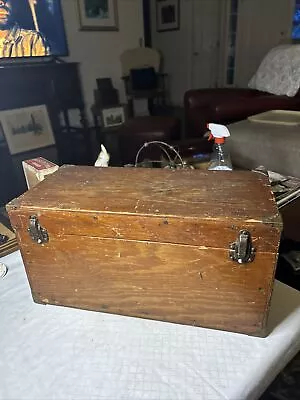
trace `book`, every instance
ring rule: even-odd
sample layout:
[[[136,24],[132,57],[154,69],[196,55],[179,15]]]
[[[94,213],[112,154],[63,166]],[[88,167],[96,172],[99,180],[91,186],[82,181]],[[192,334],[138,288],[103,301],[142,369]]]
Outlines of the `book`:
[[[271,188],[275,198],[278,208],[280,209],[284,207],[294,201],[300,197],[300,178],[295,177],[291,176],[286,176],[273,171],[267,171],[264,167],[260,166],[253,171],[268,174],[271,185]]]
[[[29,189],[35,186],[40,182],[44,180],[46,176],[53,173],[59,169],[59,166],[50,161],[47,160],[41,157],[36,158],[22,161],[22,165],[28,189]]]
[[[15,233],[11,227],[9,219],[5,209],[1,208],[0,209],[0,257],[2,257],[11,253],[17,250],[18,246]]]

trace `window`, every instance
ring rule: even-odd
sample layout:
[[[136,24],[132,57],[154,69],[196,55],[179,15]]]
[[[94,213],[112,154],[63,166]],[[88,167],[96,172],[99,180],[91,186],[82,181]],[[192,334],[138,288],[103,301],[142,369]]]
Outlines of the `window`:
[[[235,62],[236,48],[237,23],[238,15],[238,0],[231,0],[230,7],[229,23],[228,36],[227,70],[226,77],[226,85],[230,85],[234,84]]]
[[[293,17],[292,34],[292,39],[300,39],[300,0],[296,0],[295,3],[295,8]]]

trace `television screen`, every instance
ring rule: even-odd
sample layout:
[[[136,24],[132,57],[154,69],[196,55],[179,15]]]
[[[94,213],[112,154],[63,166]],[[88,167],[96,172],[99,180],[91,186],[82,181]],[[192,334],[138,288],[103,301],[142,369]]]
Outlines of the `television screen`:
[[[0,59],[27,57],[56,56],[66,56],[68,52],[61,7],[61,0],[0,0]]]

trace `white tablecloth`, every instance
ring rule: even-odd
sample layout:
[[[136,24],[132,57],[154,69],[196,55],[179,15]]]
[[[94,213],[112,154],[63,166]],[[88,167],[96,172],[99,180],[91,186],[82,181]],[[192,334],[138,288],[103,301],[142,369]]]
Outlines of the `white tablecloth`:
[[[242,400],[258,398],[288,361],[300,350],[300,293],[278,282],[275,286],[269,322],[272,333],[265,339],[207,329],[139,319],[60,307],[40,305],[33,303],[20,255],[16,252],[2,259],[9,268],[7,276],[0,280],[0,399],[77,400],[89,399],[106,400],[140,400],[144,399],[159,400],[206,400],[229,399]]]

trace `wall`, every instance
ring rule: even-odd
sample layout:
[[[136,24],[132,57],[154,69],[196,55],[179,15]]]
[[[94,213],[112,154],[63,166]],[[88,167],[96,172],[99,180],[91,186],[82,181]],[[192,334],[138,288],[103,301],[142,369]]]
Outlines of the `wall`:
[[[77,0],[63,0],[62,2],[65,25],[69,49],[69,56],[66,61],[80,62],[82,82],[87,109],[88,112],[93,102],[93,91],[96,87],[96,78],[105,77],[111,77],[116,88],[120,91],[121,101],[125,101],[123,83],[121,80],[121,67],[119,59],[122,52],[127,49],[139,46],[140,39],[144,37],[143,28],[142,0],[118,0],[119,31],[97,31],[89,32],[80,30],[77,5]]]
[[[170,87],[170,98],[172,103],[176,105],[182,105],[185,91],[191,88],[215,87],[212,83],[215,79],[219,86],[224,86],[226,69],[225,67],[227,43],[227,35],[221,33],[220,37],[221,47],[219,51],[215,45],[210,43],[213,27],[219,23],[221,32],[226,31],[227,15],[227,8],[230,4],[230,0],[180,0],[181,13],[180,30],[160,33],[156,31],[156,12],[155,1],[151,3],[152,35],[153,47],[157,48],[162,53],[164,61],[164,72],[169,73]],[[240,0],[240,12],[239,19],[241,27],[237,44],[236,71],[236,86],[245,87],[266,53],[269,49],[283,41],[288,36],[291,23],[291,6],[294,0]],[[220,7],[218,12],[210,3],[219,2]],[[213,58],[220,59],[213,63]],[[210,78],[210,73],[217,77]]]
[[[244,0],[239,2],[239,12],[237,36],[236,69],[236,76],[235,83],[237,87],[245,87],[259,66],[262,60],[269,50],[283,42],[287,42],[290,36],[292,23],[292,19],[294,7],[294,0],[265,0],[257,2],[253,2],[253,0]]]
[[[180,5],[180,30],[175,31],[159,32],[156,31],[156,2],[153,0],[151,3],[152,41],[152,46],[160,51],[163,57],[163,68],[164,72],[169,74],[168,81],[169,79],[170,99],[174,105],[181,105],[183,101],[183,96],[186,90],[191,87],[191,74],[192,32],[192,22],[193,0],[181,0]]]

